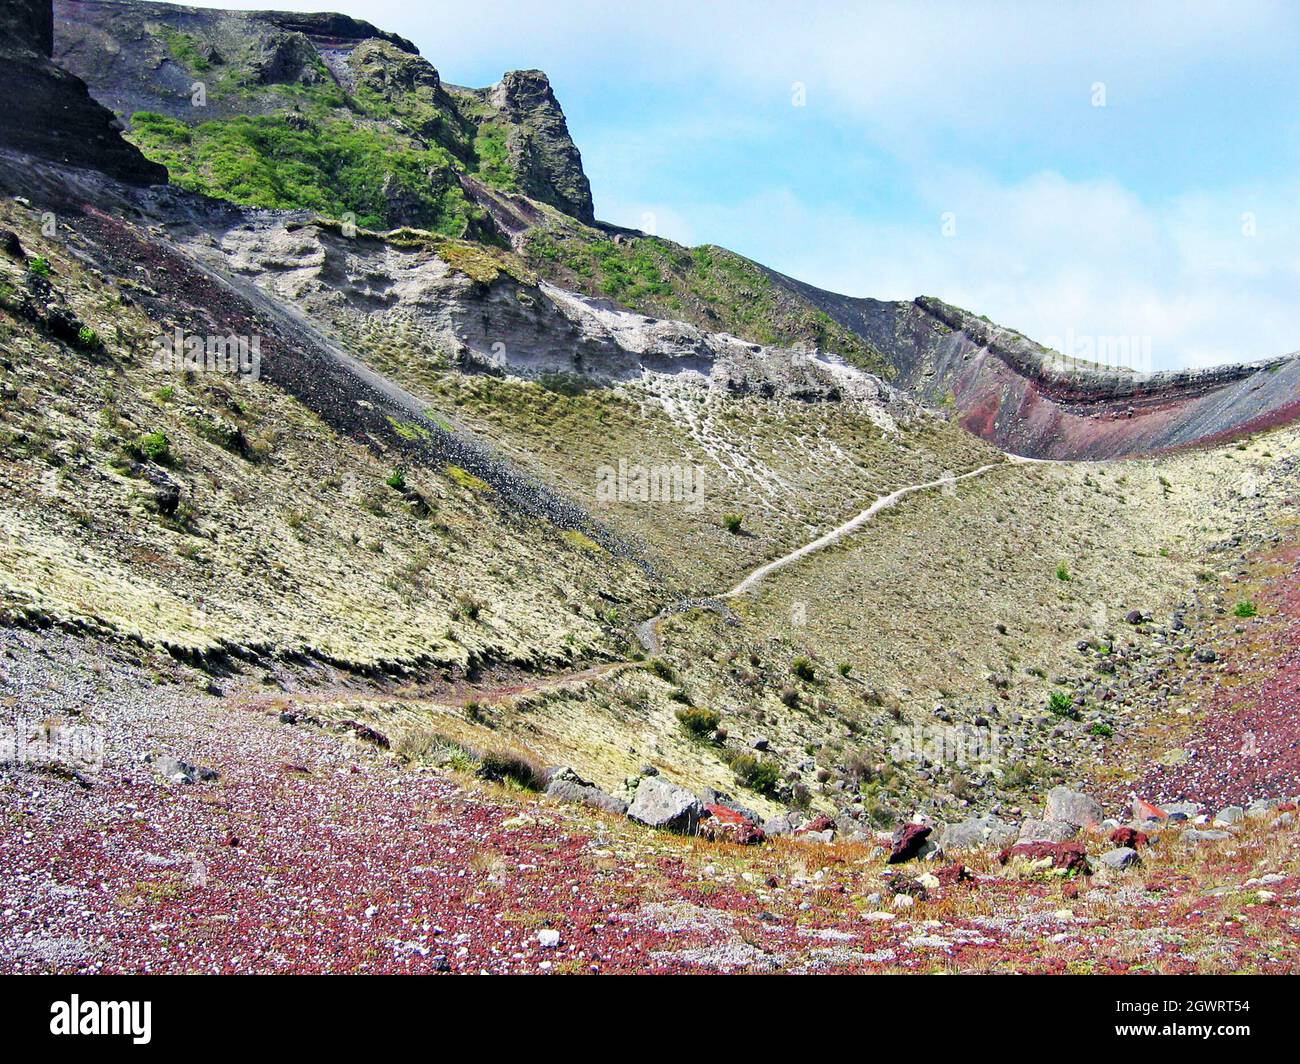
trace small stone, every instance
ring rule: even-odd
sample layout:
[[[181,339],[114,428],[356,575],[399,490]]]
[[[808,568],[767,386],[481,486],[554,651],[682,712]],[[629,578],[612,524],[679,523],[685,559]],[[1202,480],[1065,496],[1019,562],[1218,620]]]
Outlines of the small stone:
[[[559,931],[551,929],[543,929],[538,932],[537,938],[539,947],[545,949],[555,949],[559,947],[561,943],[561,936]]]
[[[1130,847],[1122,846],[1101,855],[1100,859],[1103,864],[1110,868],[1120,871],[1126,870],[1140,863],[1140,858],[1136,850]]]
[[[1240,806],[1233,805],[1225,808],[1218,813],[1213,820],[1215,824],[1231,825],[1239,823],[1245,818],[1245,810]]]

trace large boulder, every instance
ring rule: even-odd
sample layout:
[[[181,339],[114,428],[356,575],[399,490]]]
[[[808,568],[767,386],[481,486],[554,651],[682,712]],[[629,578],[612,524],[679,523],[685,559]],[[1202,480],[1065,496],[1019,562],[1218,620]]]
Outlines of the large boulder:
[[[1094,828],[1101,824],[1104,816],[1101,805],[1094,799],[1082,793],[1058,786],[1054,788],[1048,793],[1045,819],[1052,821],[1061,821],[1086,829]]]
[[[649,777],[641,780],[627,812],[628,818],[650,827],[686,834],[694,834],[706,812],[705,807],[693,793],[660,777]]]
[[[1081,842],[1050,843],[1046,842],[1020,842],[1003,850],[999,855],[1001,865],[1009,866],[1013,874],[1022,875],[1051,870],[1063,874],[1091,874],[1086,854]]]
[[[989,814],[943,826],[939,838],[939,845],[945,851],[985,848],[1001,849],[1017,838],[1017,826]]]
[[[724,841],[739,845],[757,845],[765,840],[764,830],[753,819],[736,809],[723,805],[711,804],[706,807],[709,817],[703,821],[698,830],[700,835],[715,841]]]
[[[1204,843],[1224,841],[1232,838],[1232,834],[1228,831],[1208,829],[1204,830],[1200,829],[1190,828],[1183,832],[1181,840],[1184,845],[1196,845]]]
[[[1141,860],[1136,850],[1130,847],[1118,847],[1101,855],[1100,859],[1103,864],[1112,869],[1121,871],[1140,864]]]

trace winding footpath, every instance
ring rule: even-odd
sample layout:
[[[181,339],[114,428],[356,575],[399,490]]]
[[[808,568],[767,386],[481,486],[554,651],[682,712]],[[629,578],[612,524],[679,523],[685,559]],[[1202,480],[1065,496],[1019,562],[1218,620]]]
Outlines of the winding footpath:
[[[922,491],[954,485],[958,482],[980,476],[1007,463],[1000,462],[987,464],[964,474],[947,476],[931,481],[905,487],[880,498],[851,519],[822,536],[771,562],[758,567],[721,598],[734,598],[752,590],[768,575],[832,545],[870,521],[878,513],[893,506],[908,495]]]
[[[1051,460],[1036,459],[1007,454],[1004,461],[989,463],[961,475],[947,475],[931,481],[906,486],[876,500],[867,508],[829,532],[789,553],[755,568],[734,587],[718,596],[680,600],[666,607],[656,615],[637,625],[634,631],[644,650],[649,653],[657,653],[659,649],[658,626],[665,617],[695,608],[711,609],[728,617],[734,617],[725,601],[753,591],[766,577],[832,545],[859,529],[879,513],[895,505],[907,496],[918,492],[951,486],[961,481],[979,477],[995,469],[1017,464],[1053,464]]]

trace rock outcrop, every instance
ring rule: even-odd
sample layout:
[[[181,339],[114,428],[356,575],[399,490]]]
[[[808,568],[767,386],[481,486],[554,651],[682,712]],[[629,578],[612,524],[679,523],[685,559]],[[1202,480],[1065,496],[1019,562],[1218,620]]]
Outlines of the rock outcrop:
[[[522,191],[531,197],[552,205],[590,226],[595,221],[590,185],[583,168],[580,154],[569,133],[566,120],[545,73],[539,70],[511,71],[490,91],[490,99],[512,128],[509,145]]]
[[[51,62],[53,35],[53,14],[50,0],[8,0],[0,15],[0,95],[6,103],[0,110],[0,146],[75,167],[98,169],[121,180],[137,184],[166,183],[168,171],[149,160],[121,137],[121,126],[112,113],[91,98],[86,85],[77,77]]]

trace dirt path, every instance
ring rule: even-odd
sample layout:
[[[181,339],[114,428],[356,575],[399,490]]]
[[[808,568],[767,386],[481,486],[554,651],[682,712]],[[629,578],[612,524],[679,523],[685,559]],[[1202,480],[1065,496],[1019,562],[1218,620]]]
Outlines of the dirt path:
[[[931,481],[902,488],[878,499],[867,508],[848,521],[822,536],[781,557],[758,567],[733,588],[722,595],[723,599],[734,598],[751,590],[768,575],[832,545],[870,521],[878,513],[893,506],[906,496],[921,491],[953,485],[960,481],[980,476],[1007,463],[1000,462],[987,464],[965,474],[948,476]]]
[[[967,473],[942,477],[935,480],[904,487],[878,499],[867,508],[831,531],[779,558],[755,568],[734,587],[718,596],[681,600],[666,607],[656,615],[637,625],[634,631],[646,653],[657,653],[659,649],[658,626],[665,617],[694,608],[711,609],[728,617],[735,617],[725,602],[751,591],[768,575],[832,545],[863,526],[880,512],[893,506],[907,496],[914,493],[955,484],[960,481],[977,477],[1008,464],[1043,463],[1047,461],[1007,455],[1005,461],[989,463]]]

